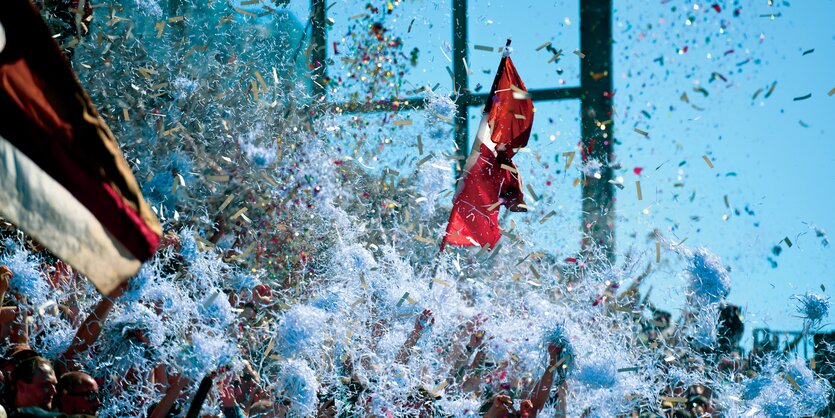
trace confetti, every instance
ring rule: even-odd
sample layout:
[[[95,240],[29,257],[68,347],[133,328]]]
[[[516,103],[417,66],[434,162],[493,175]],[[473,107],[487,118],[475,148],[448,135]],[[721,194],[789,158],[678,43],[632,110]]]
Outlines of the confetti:
[[[703,157],[702,157],[708,166],[709,168],[713,169],[714,167],[713,163],[712,162],[708,157],[707,155],[703,155]]]
[[[571,165],[572,162],[575,155],[575,152],[565,152],[561,154],[567,159],[565,165],[565,169],[568,170]]]

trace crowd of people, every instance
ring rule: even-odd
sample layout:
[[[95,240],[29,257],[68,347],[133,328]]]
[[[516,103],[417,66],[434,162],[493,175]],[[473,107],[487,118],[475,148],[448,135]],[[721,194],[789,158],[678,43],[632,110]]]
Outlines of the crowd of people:
[[[168,230],[157,256],[134,278],[109,296],[101,296],[77,273],[10,225],[5,225],[2,252],[7,265],[0,270],[3,408],[8,416],[284,417],[531,417],[542,416],[610,417],[803,416],[796,405],[823,411],[832,391],[804,363],[796,367],[790,351],[771,342],[745,353],[739,346],[744,331],[740,308],[725,303],[729,284],[719,283],[721,290],[687,289],[693,294],[707,293],[709,301],[684,306],[680,320],[653,306],[642,286],[651,271],[577,271],[583,260],[552,260],[506,247],[482,257],[474,251],[447,256],[435,270],[436,246],[417,243],[437,222],[414,201],[413,191],[367,174],[344,158],[345,148],[312,157],[299,152],[280,167],[275,155],[296,152],[316,137],[293,138],[295,130],[332,131],[324,125],[312,130],[305,119],[292,124],[276,116],[292,113],[264,100],[267,86],[261,74],[247,89],[226,81],[253,75],[235,54],[254,56],[260,38],[242,36],[257,31],[241,24],[227,30],[229,8],[187,18],[211,23],[195,32],[220,31],[249,49],[241,52],[207,39],[161,45],[163,31],[184,23],[152,1],[111,5],[107,19],[91,22],[93,7],[88,0],[40,1],[43,13],[65,47],[89,31],[97,37],[82,52],[106,64],[80,75],[105,102],[129,89],[140,90],[171,83],[167,94],[124,95],[119,103],[98,104],[111,121],[125,116],[125,123],[114,127],[148,197]],[[182,64],[199,47],[209,51],[199,66],[212,74],[187,74]],[[276,84],[271,93],[297,94],[289,85],[273,67]],[[261,139],[264,149],[238,138],[222,142],[237,132]],[[154,61],[171,48],[183,60]],[[272,170],[293,181],[280,185],[265,173]],[[266,274],[278,264],[288,265],[286,275]],[[372,26],[373,37],[388,45],[380,26]],[[252,126],[274,123],[284,130],[277,133]],[[438,181],[437,198],[450,181],[445,177]],[[425,161],[415,169],[419,177],[432,164]],[[370,44],[356,31],[357,45]],[[368,50],[383,51],[384,46],[372,43]],[[69,48],[68,59],[81,55]]]
[[[0,298],[3,302],[0,335],[6,351],[0,364],[4,412],[10,417],[97,416],[103,400],[99,387],[120,383],[105,396],[119,396],[118,391],[132,392],[139,387],[145,373],[153,384],[143,389],[155,391],[144,402],[131,405],[132,411],[120,411],[128,416],[167,417],[184,416],[222,416],[226,418],[307,416],[328,417],[372,416],[413,416],[418,417],[459,416],[437,401],[444,390],[464,393],[481,403],[478,410],[465,411],[467,416],[536,418],[548,406],[547,414],[566,417],[573,390],[592,390],[595,385],[578,377],[571,342],[566,336],[548,337],[547,364],[539,377],[518,373],[511,364],[492,355],[485,344],[494,337],[485,331],[487,316],[478,314],[461,324],[456,335],[443,350],[448,374],[434,389],[423,386],[405,389],[389,408],[376,406],[373,398],[380,395],[370,387],[382,383],[373,376],[363,376],[357,369],[375,370],[370,358],[354,358],[350,353],[332,361],[339,383],[313,388],[313,402],[301,408],[295,404],[311,402],[266,385],[253,364],[258,360],[241,356],[239,368],[226,364],[213,365],[203,379],[211,386],[204,393],[220,410],[213,415],[202,405],[197,384],[167,363],[150,364],[149,370],[128,369],[125,376],[85,370],[85,365],[105,355],[97,342],[123,292],[131,292],[129,284],[83,309],[61,294],[60,302],[31,307],[15,285],[15,270],[0,265]],[[745,355],[739,345],[744,330],[740,308],[725,304],[720,309],[716,341],[710,348],[680,350],[682,356],[674,361],[692,369],[738,381],[759,374],[769,358],[787,356],[792,347],[780,347],[772,340]],[[612,308],[630,306],[635,336],[643,347],[682,348],[693,345],[686,333],[678,331],[689,320],[686,314],[677,328],[671,314],[654,308],[639,292],[642,282],[650,272],[649,268],[624,290],[610,287],[598,302]],[[237,318],[228,325],[228,333],[240,332],[244,341],[258,339],[259,322],[269,310],[279,317],[283,314],[277,290],[266,284],[257,284],[250,289],[226,294]],[[663,416],[679,418],[725,416],[709,382],[684,386],[658,388]],[[44,310],[60,316],[77,325],[70,346],[51,358],[31,348],[30,335],[43,340]],[[391,369],[408,363],[425,333],[434,326],[435,314],[426,308],[417,315],[412,328],[398,348]],[[38,266],[54,292],[61,293],[67,281],[85,280],[60,261],[53,259]],[[391,330],[386,318],[369,324],[373,351]],[[151,346],[150,330],[137,327],[124,336],[130,344]],[[163,245],[182,253],[180,237],[169,232]],[[645,417],[656,416],[656,408],[637,408],[622,416]],[[33,240],[26,240],[30,251],[45,253]],[[569,376],[582,383],[569,389]],[[597,416],[593,409],[587,409],[582,416]],[[257,347],[242,347],[242,354]],[[661,368],[673,369],[673,361]],[[606,382],[595,383],[605,388]]]

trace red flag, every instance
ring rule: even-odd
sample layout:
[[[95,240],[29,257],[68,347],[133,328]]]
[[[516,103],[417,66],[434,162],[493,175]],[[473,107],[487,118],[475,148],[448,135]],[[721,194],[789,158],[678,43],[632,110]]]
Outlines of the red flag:
[[[526,145],[531,132],[534,111],[532,102],[522,81],[509,57],[503,57],[493,84],[471,152],[465,164],[463,175],[459,181],[444,239],[441,246],[442,251],[446,243],[459,246],[488,245],[493,248],[501,236],[498,221],[499,207],[503,206],[512,211],[525,212],[520,174],[512,159],[516,151]]]
[[[162,228],[146,203],[112,133],[96,111],[30,0],[5,0],[0,15],[0,32],[5,33],[4,42],[0,42],[0,184],[0,213],[90,279],[102,293],[108,293],[139,270],[142,261],[151,257],[159,243]]]

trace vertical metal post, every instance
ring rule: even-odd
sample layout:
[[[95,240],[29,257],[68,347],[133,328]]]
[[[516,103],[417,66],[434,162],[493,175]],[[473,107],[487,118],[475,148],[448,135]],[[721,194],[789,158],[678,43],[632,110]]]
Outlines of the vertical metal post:
[[[324,100],[325,90],[324,83],[324,79],[327,73],[326,60],[326,35],[325,31],[326,13],[325,0],[311,0],[311,45],[310,60],[307,64],[312,66],[311,77],[313,81],[312,88],[314,96],[317,100]]]
[[[609,260],[614,261],[614,187],[609,181],[614,176],[609,164],[612,158],[614,135],[613,123],[607,123],[604,130],[600,128],[599,123],[612,120],[612,0],[580,0],[580,50],[585,56],[581,61],[581,83],[583,91],[581,99],[581,131],[584,159],[598,159],[603,165],[600,179],[586,177],[582,189],[582,229],[588,235],[583,241],[583,251],[587,252],[594,244],[604,247],[606,256]]]
[[[468,21],[467,12],[467,0],[453,0],[452,4],[453,36],[453,74],[454,90],[460,93],[460,97],[457,103],[457,117],[454,134],[454,139],[458,149],[457,155],[464,158],[456,161],[456,170],[463,168],[463,162],[469,153],[468,142],[469,138],[468,119],[468,105],[469,99],[468,76],[464,62],[467,58]]]

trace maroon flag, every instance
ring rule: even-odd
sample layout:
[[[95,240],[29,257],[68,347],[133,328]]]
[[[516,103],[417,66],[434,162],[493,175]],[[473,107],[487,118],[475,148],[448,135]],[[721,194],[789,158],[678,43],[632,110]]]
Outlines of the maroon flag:
[[[112,133],[97,112],[60,51],[40,15],[29,0],[4,0],[0,17],[0,135],[0,214],[23,230],[90,279],[102,293],[107,294],[139,269],[142,261],[150,258],[157,248],[162,228],[146,203]]]
[[[453,205],[441,250],[447,243],[460,246],[487,245],[493,248],[501,236],[498,221],[499,207],[503,206],[512,211],[525,212],[520,173],[511,159],[518,149],[526,146],[531,131],[534,109],[529,95],[510,58],[505,55],[500,63],[471,152],[467,160],[453,200]]]

